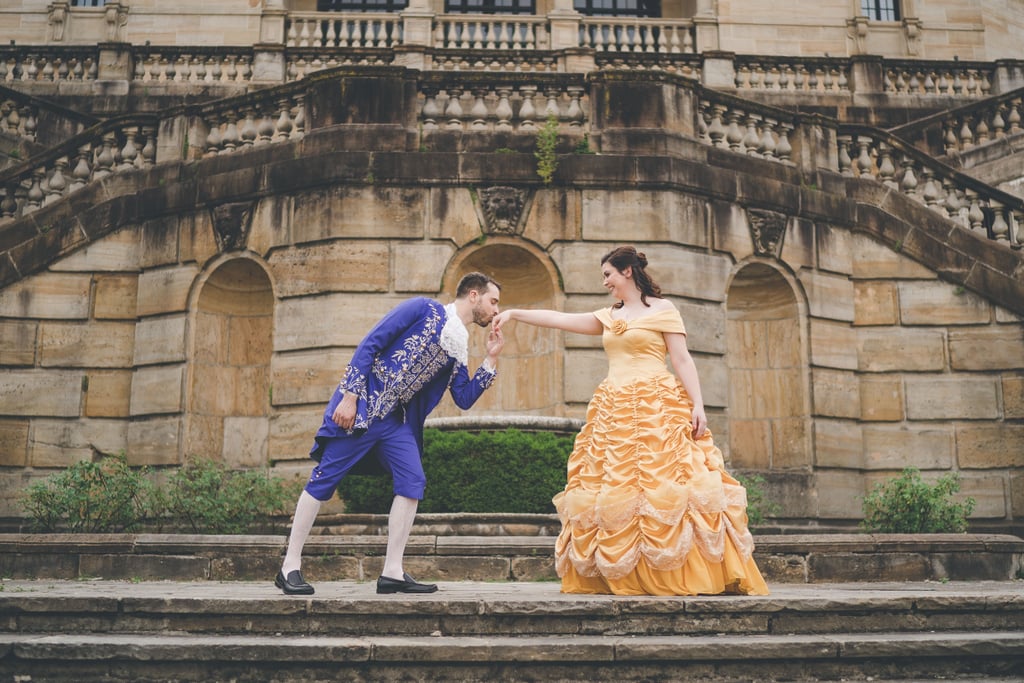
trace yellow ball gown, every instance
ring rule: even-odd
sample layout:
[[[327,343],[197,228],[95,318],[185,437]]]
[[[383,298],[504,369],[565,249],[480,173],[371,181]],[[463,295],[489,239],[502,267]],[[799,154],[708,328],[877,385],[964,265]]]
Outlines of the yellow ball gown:
[[[683,321],[675,308],[651,313],[627,322],[613,319],[610,307],[593,313],[605,325],[602,338],[610,369],[588,406],[586,422],[577,437],[568,461],[567,486],[553,500],[563,525],[556,544],[556,567],[565,593],[607,593],[625,595],[768,594],[768,589],[752,557],[753,541],[747,525],[745,489],[725,471],[722,453],[714,444],[709,429],[697,440],[692,439],[691,414],[693,403],[680,382],[666,367],[667,348],[662,333],[685,333]]]

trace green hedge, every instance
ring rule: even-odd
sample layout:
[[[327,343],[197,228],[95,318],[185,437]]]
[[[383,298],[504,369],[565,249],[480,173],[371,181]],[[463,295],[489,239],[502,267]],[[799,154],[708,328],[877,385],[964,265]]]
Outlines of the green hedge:
[[[446,431],[427,429],[424,433],[423,464],[427,479],[427,489],[418,511],[429,513],[452,512],[499,513],[553,513],[552,497],[565,487],[567,461],[575,436],[562,436],[545,432],[523,432],[515,429],[493,432]],[[392,482],[389,477],[352,473],[343,479],[338,492],[348,511],[355,513],[387,513],[393,500]]]

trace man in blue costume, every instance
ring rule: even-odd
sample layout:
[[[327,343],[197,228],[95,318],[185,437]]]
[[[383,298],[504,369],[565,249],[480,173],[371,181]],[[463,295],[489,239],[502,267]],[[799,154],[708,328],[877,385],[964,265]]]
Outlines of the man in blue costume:
[[[304,580],[300,570],[302,550],[323,501],[330,500],[343,477],[365,456],[372,453],[393,477],[395,497],[390,511],[385,565],[377,582],[377,593],[429,593],[438,590],[436,585],[417,582],[403,570],[404,551],[426,483],[421,461],[423,424],[448,388],[457,406],[468,410],[495,379],[497,358],[505,343],[499,330],[491,329],[486,343],[487,357],[471,379],[468,373],[468,323],[487,327],[498,312],[500,285],[483,273],[470,273],[460,280],[454,302],[446,305],[422,296],[403,302],[382,318],[357,347],[341,381],[328,404],[310,456],[317,462],[296,507],[285,559],[274,583],[286,594],[312,595],[314,588]]]

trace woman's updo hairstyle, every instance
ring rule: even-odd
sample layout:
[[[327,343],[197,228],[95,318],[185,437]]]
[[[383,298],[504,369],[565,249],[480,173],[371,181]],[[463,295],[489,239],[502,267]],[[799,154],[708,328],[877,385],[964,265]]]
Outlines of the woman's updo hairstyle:
[[[631,246],[622,246],[614,249],[605,255],[601,260],[601,265],[609,263],[621,273],[627,268],[632,268],[632,276],[641,294],[641,301],[646,306],[651,306],[647,301],[648,296],[662,298],[661,289],[646,272],[645,268],[649,264],[646,256]],[[618,309],[625,304],[621,301],[614,305]]]

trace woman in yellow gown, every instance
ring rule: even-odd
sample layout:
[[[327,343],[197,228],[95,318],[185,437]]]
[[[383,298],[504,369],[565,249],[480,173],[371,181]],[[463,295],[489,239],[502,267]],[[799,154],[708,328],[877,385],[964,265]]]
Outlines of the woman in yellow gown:
[[[753,543],[747,524],[745,489],[724,470],[723,458],[708,429],[697,372],[686,345],[686,333],[680,314],[646,272],[647,258],[632,247],[618,247],[601,260],[603,283],[618,303],[593,313],[573,314],[547,310],[506,310],[494,318],[498,329],[509,320],[585,334],[601,334],[610,369],[589,404],[584,425],[569,456],[566,488],[553,498],[563,526],[556,544],[556,567],[565,593],[609,593],[623,595],[768,594],[768,589],[752,557]],[[666,354],[676,375],[667,371]]]

